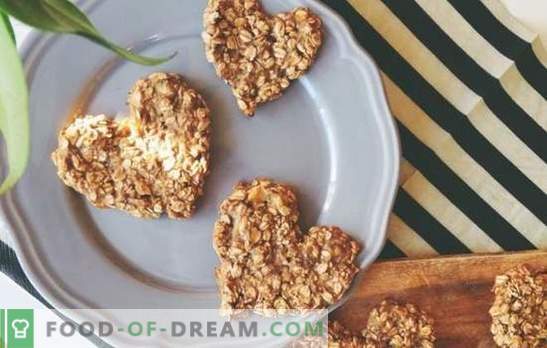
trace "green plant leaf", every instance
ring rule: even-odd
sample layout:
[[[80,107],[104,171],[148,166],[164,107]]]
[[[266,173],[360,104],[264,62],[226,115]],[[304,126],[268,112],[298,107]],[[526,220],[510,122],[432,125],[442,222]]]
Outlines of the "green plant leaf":
[[[0,16],[5,24],[10,35],[14,44],[16,45],[16,40],[15,33],[12,26],[8,16],[4,13],[1,10],[0,12]]]
[[[6,149],[8,170],[6,178],[0,186],[0,194],[4,193],[13,186],[24,173],[28,160],[30,144],[29,135],[28,106],[28,95],[24,72],[16,47],[12,40],[9,28],[11,28],[6,16],[0,16],[0,50],[1,54],[0,63],[0,130],[2,133]],[[5,165],[4,161],[1,165]]]
[[[169,60],[172,56],[164,58],[151,58],[138,55],[111,42],[103,37],[83,12],[68,0],[0,0],[0,9],[6,13],[22,22],[41,30],[62,33],[75,34],[86,38],[114,52],[120,56],[126,59],[142,65],[157,65]]]

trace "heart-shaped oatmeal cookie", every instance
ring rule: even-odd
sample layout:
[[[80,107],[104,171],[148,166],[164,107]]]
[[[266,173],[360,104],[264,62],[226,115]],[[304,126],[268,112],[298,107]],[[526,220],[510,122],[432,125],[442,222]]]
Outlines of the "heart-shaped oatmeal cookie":
[[[214,64],[217,74],[231,86],[240,108],[246,115],[253,116],[258,105],[279,98],[291,81],[297,79],[304,74],[314,61],[322,42],[322,23],[319,17],[306,8],[297,8],[291,12],[270,16],[264,12],[258,0],[210,0],[204,14],[204,27],[203,38],[205,45],[207,59]]]
[[[215,225],[214,238],[214,247],[221,261],[216,270],[216,276],[221,298],[221,309],[231,314],[244,309],[250,309],[267,314],[272,310],[303,309],[323,308],[338,301],[349,287],[358,269],[353,263],[360,249],[359,244],[338,228],[321,226],[311,228],[307,234],[302,234],[297,223],[299,216],[296,197],[289,187],[266,180],[255,180],[251,184],[241,183],[236,186],[234,192],[220,205],[220,216]]]
[[[59,135],[59,144],[52,157],[62,181],[87,197],[92,204],[101,208],[118,208],[139,217],[158,218],[164,211],[172,218],[187,218],[193,213],[195,200],[202,195],[205,178],[209,170],[209,146],[210,125],[209,110],[201,96],[187,85],[181,76],[175,74],[155,73],[136,83],[129,95],[130,117],[116,121],[103,115],[76,118],[62,129]]]
[[[434,336],[433,319],[427,314],[411,303],[401,304],[388,300],[384,300],[373,308],[369,315],[366,328],[363,329],[361,333],[357,333],[349,331],[336,321],[329,321],[328,326],[328,331],[329,347],[352,348],[378,348],[382,347],[415,348],[433,348],[436,337]]]

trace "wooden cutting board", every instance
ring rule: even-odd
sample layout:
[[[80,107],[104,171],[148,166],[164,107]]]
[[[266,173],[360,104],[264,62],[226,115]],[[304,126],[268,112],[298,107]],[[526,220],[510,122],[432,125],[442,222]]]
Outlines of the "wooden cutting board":
[[[490,334],[490,318],[488,312],[493,300],[492,288],[495,276],[521,264],[527,264],[535,269],[547,271],[547,251],[529,251],[531,252],[508,253],[489,255],[471,255],[440,257],[431,259],[406,260],[378,262],[368,269],[347,302],[332,314],[329,319],[335,319],[352,331],[358,332],[366,326],[366,321],[371,308],[384,299],[388,298],[402,302],[414,303],[433,317],[435,321],[434,328],[437,339],[436,347],[451,347],[473,348],[495,347]]]

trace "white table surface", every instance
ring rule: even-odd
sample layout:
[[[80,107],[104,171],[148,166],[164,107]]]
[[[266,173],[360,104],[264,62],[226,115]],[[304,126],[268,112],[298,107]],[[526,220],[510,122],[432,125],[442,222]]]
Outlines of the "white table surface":
[[[508,8],[520,21],[531,29],[541,34],[543,43],[547,46],[547,0],[501,0]],[[16,307],[23,308],[44,308],[42,304],[20,288],[9,278],[0,273],[0,289],[2,289],[2,296],[0,296],[0,308],[12,308]],[[52,343],[51,347],[79,347],[83,348],[90,347],[95,347],[90,342],[82,338],[76,337],[70,340],[63,340],[63,342]],[[22,24],[15,22],[14,27],[18,44],[20,45],[30,30],[28,27]],[[11,245],[11,238],[5,233],[4,229],[0,228],[0,239]]]

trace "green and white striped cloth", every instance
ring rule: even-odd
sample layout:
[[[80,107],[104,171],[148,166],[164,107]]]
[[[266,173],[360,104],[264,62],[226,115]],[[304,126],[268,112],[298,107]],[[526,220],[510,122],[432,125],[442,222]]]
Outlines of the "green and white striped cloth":
[[[401,184],[389,227],[389,240],[381,257],[422,257],[440,254],[499,252],[505,250],[547,249],[547,68],[547,53],[538,36],[520,25],[498,0],[322,0],[346,19],[358,40],[375,60],[381,70],[390,106],[399,126],[404,158],[402,167]],[[32,291],[10,248],[0,241],[0,268]]]

